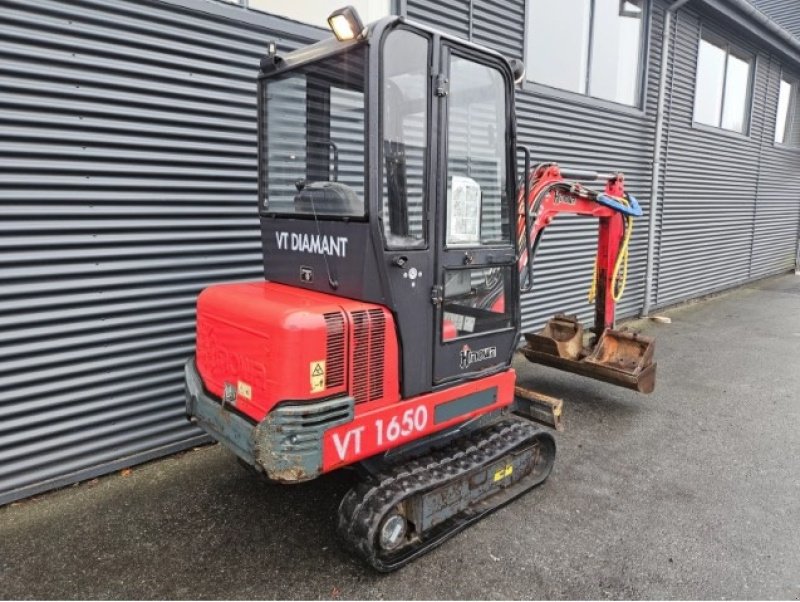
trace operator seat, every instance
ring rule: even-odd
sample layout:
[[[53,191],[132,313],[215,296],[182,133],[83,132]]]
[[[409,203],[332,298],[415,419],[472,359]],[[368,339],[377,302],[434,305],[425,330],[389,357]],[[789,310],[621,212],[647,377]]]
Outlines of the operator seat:
[[[299,192],[294,196],[295,211],[300,214],[319,214],[343,216],[362,216],[364,211],[363,203],[354,190],[345,184],[333,181],[318,181],[305,183],[298,182]]]

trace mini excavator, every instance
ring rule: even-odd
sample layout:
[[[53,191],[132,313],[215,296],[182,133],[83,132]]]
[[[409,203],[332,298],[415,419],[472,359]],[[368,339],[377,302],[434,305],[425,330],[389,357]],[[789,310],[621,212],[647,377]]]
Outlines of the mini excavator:
[[[594,282],[595,325],[586,331],[575,316],[556,315],[540,333],[525,334],[524,355],[527,359],[648,393],[654,388],[653,340],[614,328],[614,306],[621,292],[632,220],[642,212],[635,198],[625,192],[623,174],[570,173],[551,163],[531,167],[530,152],[516,146],[514,91],[523,66],[495,52],[393,15],[365,27],[353,7],[344,7],[328,17],[334,37],[283,55],[270,42],[258,76],[258,199],[265,278],[259,281],[213,285],[198,296],[196,353],[185,366],[187,417],[270,481],[289,485],[347,467],[358,469],[358,481],[338,506],[338,529],[345,546],[377,571],[394,571],[547,479],[557,451],[553,434],[535,424],[533,401],[517,397],[512,359],[522,340],[519,296],[533,286],[533,258],[545,227],[560,213],[597,217],[599,230]],[[577,181],[606,180],[603,191],[593,191]],[[525,174],[517,179],[518,162],[524,158]]]

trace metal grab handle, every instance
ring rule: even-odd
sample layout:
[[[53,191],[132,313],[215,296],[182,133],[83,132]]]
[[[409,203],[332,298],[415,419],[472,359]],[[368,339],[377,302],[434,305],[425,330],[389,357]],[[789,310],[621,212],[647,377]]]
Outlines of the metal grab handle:
[[[333,177],[332,181],[338,181],[339,171],[339,150],[337,144],[332,141],[333,140],[328,140],[329,147],[333,152]]]
[[[525,226],[525,248],[527,255],[527,266],[526,264],[527,279],[525,286],[521,287],[521,292],[528,292],[532,290],[533,286],[533,270],[532,265],[531,242],[530,207],[529,205],[530,199],[531,156],[530,151],[527,147],[520,145],[516,147],[517,152],[522,152],[524,156],[524,172],[523,176],[524,186],[524,198],[523,198]]]
[[[561,175],[566,179],[572,179],[588,181],[604,180],[605,181],[616,178],[616,174],[608,174],[591,171],[567,168],[560,168]]]

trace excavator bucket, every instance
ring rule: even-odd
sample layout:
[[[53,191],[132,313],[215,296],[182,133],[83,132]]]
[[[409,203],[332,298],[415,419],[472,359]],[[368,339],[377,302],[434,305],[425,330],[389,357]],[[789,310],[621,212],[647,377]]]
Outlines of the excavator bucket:
[[[584,339],[583,327],[575,317],[561,314],[549,320],[540,334],[524,334],[530,348],[538,352],[571,360],[579,360],[584,353]]]
[[[655,385],[656,364],[653,360],[654,339],[634,332],[606,329],[594,345],[584,345],[584,330],[577,317],[560,314],[550,320],[541,332],[524,334],[528,344],[521,349],[522,354],[532,362],[549,366],[645,393],[652,393]]]

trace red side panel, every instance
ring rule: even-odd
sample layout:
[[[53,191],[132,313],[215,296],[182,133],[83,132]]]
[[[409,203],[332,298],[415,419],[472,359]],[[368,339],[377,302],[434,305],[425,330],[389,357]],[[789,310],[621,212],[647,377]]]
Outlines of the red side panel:
[[[259,422],[278,402],[312,400],[350,393],[359,401],[393,403],[399,399],[397,344],[393,319],[389,311],[382,307],[270,282],[261,281],[213,286],[200,293],[197,308],[197,365],[205,386],[214,395],[222,398],[226,382],[237,388],[236,408]],[[358,361],[359,370],[352,369],[354,358]]]
[[[501,373],[393,404],[367,403],[356,406],[354,421],[325,432],[323,446],[323,470],[327,472],[399,446],[486,413],[510,405],[513,400],[516,375],[512,368]],[[464,401],[482,393],[493,395],[493,401],[462,413],[457,410],[453,413],[441,412],[446,404]]]

